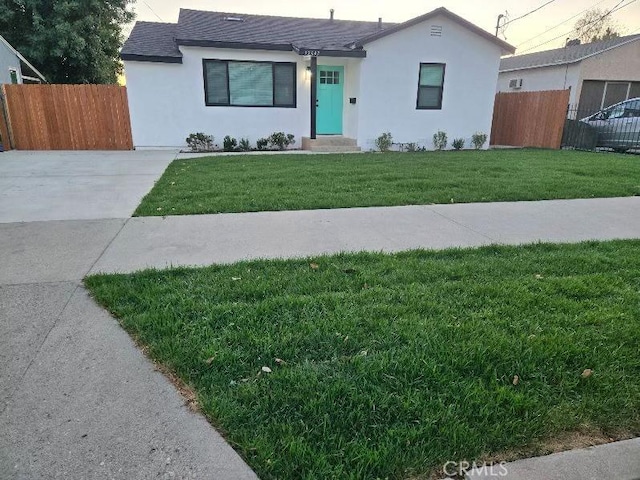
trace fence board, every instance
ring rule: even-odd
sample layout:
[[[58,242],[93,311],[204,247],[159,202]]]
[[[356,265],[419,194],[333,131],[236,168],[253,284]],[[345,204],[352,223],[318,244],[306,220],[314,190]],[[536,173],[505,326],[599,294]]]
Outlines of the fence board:
[[[549,148],[560,149],[569,99],[570,90],[556,90],[554,91],[500,93],[496,95],[490,144],[495,145]]]
[[[115,85],[3,85],[8,116],[8,124],[13,136],[14,148],[26,150],[132,150],[133,146],[126,92],[126,87]],[[0,130],[3,125],[0,119]]]

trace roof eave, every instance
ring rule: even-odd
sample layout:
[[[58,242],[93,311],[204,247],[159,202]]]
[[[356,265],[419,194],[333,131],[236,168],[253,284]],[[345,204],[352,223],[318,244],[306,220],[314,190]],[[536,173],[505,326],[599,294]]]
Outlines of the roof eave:
[[[121,53],[120,58],[124,61],[150,62],[155,63],[161,63],[182,64],[182,56],[159,56],[151,55],[135,54]]]
[[[210,47],[236,49],[263,50],[288,51],[293,51],[293,46],[290,44],[279,44],[257,43],[233,42],[202,40],[176,39],[176,44],[180,46]]]
[[[576,60],[559,62],[554,63],[550,63],[539,65],[528,66],[516,68],[500,69],[498,73],[505,73],[524,70],[529,70],[539,68],[558,67],[580,63],[585,58],[581,58]]]

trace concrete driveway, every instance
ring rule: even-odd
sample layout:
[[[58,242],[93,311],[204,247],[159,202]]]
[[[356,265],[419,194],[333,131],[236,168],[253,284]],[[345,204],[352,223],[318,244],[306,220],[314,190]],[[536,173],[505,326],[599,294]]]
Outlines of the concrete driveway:
[[[94,303],[80,282],[120,231],[140,201],[175,156],[175,152],[9,152],[0,155],[0,479],[104,479],[183,478],[255,479],[254,473],[201,415],[192,412],[170,381],[156,369],[110,315]]]
[[[13,151],[0,154],[0,223],[82,219],[125,218],[131,215],[141,200],[178,153],[174,151],[90,152],[36,152]]]

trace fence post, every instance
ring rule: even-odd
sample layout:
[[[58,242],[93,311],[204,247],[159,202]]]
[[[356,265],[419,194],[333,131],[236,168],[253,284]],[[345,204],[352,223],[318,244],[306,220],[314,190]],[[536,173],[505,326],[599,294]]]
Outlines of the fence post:
[[[0,90],[0,137],[2,137],[2,144],[5,151],[13,149],[15,147],[12,135],[11,126],[9,120],[8,113],[5,101],[6,95],[4,86],[3,84]]]

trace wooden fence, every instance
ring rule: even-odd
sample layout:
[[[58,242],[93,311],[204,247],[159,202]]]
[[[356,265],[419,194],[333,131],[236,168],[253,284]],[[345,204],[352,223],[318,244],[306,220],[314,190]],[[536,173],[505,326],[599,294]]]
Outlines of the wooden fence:
[[[2,85],[8,119],[9,133],[13,148],[25,150],[132,150],[133,146],[126,88],[115,85]]]
[[[534,147],[560,149],[569,101],[570,90],[556,90],[552,91],[501,93],[496,95],[490,144],[506,146]]]

